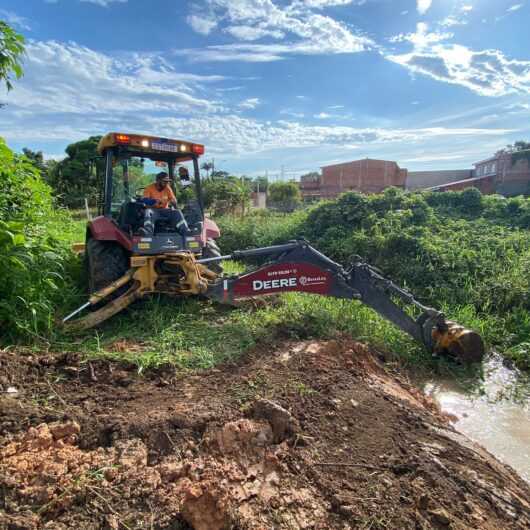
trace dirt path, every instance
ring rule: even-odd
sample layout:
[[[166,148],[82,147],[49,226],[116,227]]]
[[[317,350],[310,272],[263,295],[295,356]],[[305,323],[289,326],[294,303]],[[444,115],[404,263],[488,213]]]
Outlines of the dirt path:
[[[383,365],[360,343],[342,342],[288,344],[277,351],[257,353],[235,365],[197,375],[186,375],[165,371],[139,378],[132,369],[102,362],[83,364],[74,356],[36,357],[4,352],[0,356],[0,528],[15,529],[165,529],[192,528],[196,530],[301,528],[422,529],[526,529],[530,527],[530,489],[516,474],[456,432],[428,399],[386,372]]]

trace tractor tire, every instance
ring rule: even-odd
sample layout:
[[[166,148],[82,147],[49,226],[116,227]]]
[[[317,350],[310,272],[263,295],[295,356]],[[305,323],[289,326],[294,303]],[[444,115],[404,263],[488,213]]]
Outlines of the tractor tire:
[[[216,242],[212,239],[208,239],[206,245],[203,249],[202,258],[210,258],[217,257],[221,256],[221,252],[219,247]],[[205,264],[210,270],[218,274],[223,274],[223,267],[220,262],[213,262]]]
[[[89,292],[92,293],[96,292],[123,276],[129,270],[129,261],[125,250],[116,243],[96,240],[92,238],[88,240],[86,247],[86,261]]]

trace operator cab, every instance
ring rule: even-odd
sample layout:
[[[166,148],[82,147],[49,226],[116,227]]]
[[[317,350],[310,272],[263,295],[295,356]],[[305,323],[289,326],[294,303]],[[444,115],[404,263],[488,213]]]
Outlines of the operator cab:
[[[196,253],[201,253],[209,236],[205,233],[205,222],[198,159],[204,152],[204,146],[190,142],[150,136],[119,133],[109,133],[100,140],[97,151],[104,157],[104,174],[99,213],[116,225],[129,242],[130,250],[135,254],[152,254],[171,251],[189,250]],[[143,195],[144,188],[154,182],[156,173],[163,171],[169,174],[171,187],[178,201],[178,207],[182,212],[189,228],[188,232],[184,234],[163,220],[156,221],[153,234],[145,235],[145,209],[153,206]],[[175,178],[177,167],[186,167],[190,180],[182,183]],[[154,162],[151,172],[145,172],[144,167],[146,159]]]

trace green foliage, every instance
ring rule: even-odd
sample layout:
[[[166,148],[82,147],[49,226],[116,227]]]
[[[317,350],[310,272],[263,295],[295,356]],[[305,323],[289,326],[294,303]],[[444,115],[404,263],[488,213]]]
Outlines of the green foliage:
[[[268,210],[256,210],[244,217],[226,215],[215,219],[220,228],[221,237],[218,241],[223,252],[229,252],[284,242],[293,238],[295,234],[301,233],[301,223],[305,221],[307,214],[303,211],[298,211],[290,215],[286,214],[275,213]]]
[[[82,345],[76,344],[77,351],[81,348],[88,357],[113,359],[137,364],[139,371],[170,364],[183,369],[207,369],[224,362],[234,362],[250,349],[259,344],[277,344],[286,340],[332,338],[347,334],[368,340],[373,344],[400,354],[402,362],[428,365],[433,362],[418,345],[368,308],[357,302],[328,299],[302,294],[288,294],[275,303],[258,308],[251,304],[235,309],[195,299],[172,299],[157,297],[135,304],[127,313],[119,315],[97,330],[88,331],[82,338]],[[116,342],[122,342],[125,337],[137,346],[129,352],[115,347]]]
[[[325,254],[346,266],[359,255],[369,263],[381,269],[386,276],[407,287],[423,302],[434,307],[443,308],[447,314],[477,329],[481,328],[488,341],[514,359],[521,368],[530,366],[530,350],[527,346],[530,341],[530,237],[530,200],[521,197],[508,199],[498,196],[482,196],[475,188],[459,192],[431,193],[406,193],[395,188],[378,195],[366,196],[349,192],[332,201],[327,201],[291,215],[260,214],[240,220],[225,218],[220,220],[223,253],[238,249],[279,243],[298,237],[304,237]]]
[[[244,180],[231,176],[222,178],[211,178],[203,182],[204,194],[204,203],[206,208],[211,210],[215,216],[238,211],[243,214],[250,200],[250,186]]]
[[[12,339],[28,333],[37,334],[51,329],[56,302],[66,297],[62,290],[70,256],[65,243],[59,240],[62,225],[68,225],[68,219],[54,207],[49,186],[43,182],[37,169],[23,156],[16,155],[0,139],[0,278],[0,328],[2,337]]]
[[[279,182],[270,184],[267,191],[269,208],[271,207],[284,212],[292,212],[301,205],[301,193],[298,184],[293,182]]]
[[[250,182],[250,184],[252,188],[252,191],[257,192],[267,192],[269,184],[268,179],[266,176],[262,176],[254,178]]]
[[[12,89],[12,75],[17,79],[22,78],[23,72],[21,60],[25,52],[25,41],[24,37],[16,32],[4,21],[0,21],[0,81],[4,82],[8,91]]]
[[[84,198],[88,198],[91,202],[95,201],[98,193],[97,171],[103,172],[104,162],[101,158],[97,162],[97,167],[90,162],[98,156],[97,146],[101,136],[94,136],[85,140],[68,145],[65,151],[68,156],[56,165],[48,178],[48,182],[63,205],[74,208],[82,207]]]

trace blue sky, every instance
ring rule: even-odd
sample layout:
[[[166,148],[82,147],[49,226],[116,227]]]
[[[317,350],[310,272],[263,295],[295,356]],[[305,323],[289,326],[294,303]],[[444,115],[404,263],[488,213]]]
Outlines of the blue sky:
[[[0,0],[0,18],[9,21],[29,39],[24,76],[9,94],[0,93],[0,101],[8,104],[0,112],[0,132],[16,150],[26,146],[60,158],[67,144],[111,129],[189,139],[206,144],[207,158],[215,157],[217,167],[239,174],[280,174],[283,165],[285,179],[330,163],[369,157],[393,160],[410,169],[466,168],[516,139],[530,140],[530,0],[39,0]]]

